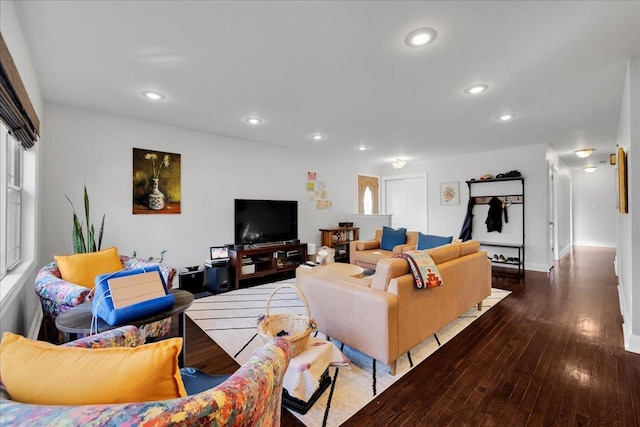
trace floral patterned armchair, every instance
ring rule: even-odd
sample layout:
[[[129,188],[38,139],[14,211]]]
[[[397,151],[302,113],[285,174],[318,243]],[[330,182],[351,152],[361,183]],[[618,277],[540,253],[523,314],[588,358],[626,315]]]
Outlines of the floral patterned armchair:
[[[91,300],[92,296],[91,289],[63,280],[55,260],[41,268],[36,278],[35,285],[35,291],[40,300],[43,311],[44,340],[59,345],[65,341],[63,333],[57,329],[55,323],[56,317],[70,308]],[[120,255],[120,260],[124,269],[131,269],[155,265],[159,265],[168,288],[172,288],[172,283],[176,273],[176,268],[143,259]],[[170,318],[143,326],[147,337],[163,337],[168,335],[171,325],[171,318]]]
[[[276,338],[255,351],[253,355],[243,366],[220,385],[190,396],[162,401],[97,405],[57,406],[26,404],[12,401],[0,379],[0,424],[25,427],[48,426],[100,426],[111,425],[162,426],[176,425],[187,426],[280,426],[282,382],[291,357],[291,345],[285,338]],[[135,346],[143,343],[144,338],[135,326],[126,326],[80,339],[63,345],[76,347],[97,348],[116,346]]]

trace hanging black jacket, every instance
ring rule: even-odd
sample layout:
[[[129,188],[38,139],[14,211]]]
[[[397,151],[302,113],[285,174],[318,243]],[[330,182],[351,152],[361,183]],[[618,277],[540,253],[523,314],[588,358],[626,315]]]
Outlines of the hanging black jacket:
[[[496,197],[493,197],[489,202],[489,209],[487,218],[485,222],[487,226],[487,232],[497,231],[501,233],[502,225],[502,201]]]
[[[460,240],[466,241],[472,239],[472,234],[473,208],[476,202],[475,198],[472,197],[469,199],[467,211],[459,237]]]

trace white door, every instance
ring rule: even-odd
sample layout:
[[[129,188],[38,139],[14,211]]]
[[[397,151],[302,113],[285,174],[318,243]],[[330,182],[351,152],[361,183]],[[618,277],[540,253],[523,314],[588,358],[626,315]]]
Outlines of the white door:
[[[555,182],[555,176],[554,165],[550,162],[548,162],[547,188],[548,196],[548,237],[549,235],[548,244],[548,267],[550,271],[553,267],[557,258],[557,232],[556,228],[557,216],[557,212],[555,200],[556,191]]]
[[[413,175],[390,177],[384,178],[383,192],[384,208],[386,214],[392,214],[392,228],[405,227],[407,230],[427,232],[427,209],[426,174]]]

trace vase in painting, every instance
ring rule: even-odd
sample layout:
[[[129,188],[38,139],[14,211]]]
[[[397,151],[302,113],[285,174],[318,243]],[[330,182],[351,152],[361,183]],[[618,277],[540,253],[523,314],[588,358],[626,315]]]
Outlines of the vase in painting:
[[[164,194],[159,191],[158,187],[159,179],[154,177],[152,180],[152,189],[149,194],[149,198],[148,205],[150,209],[155,210],[161,210],[164,206]]]

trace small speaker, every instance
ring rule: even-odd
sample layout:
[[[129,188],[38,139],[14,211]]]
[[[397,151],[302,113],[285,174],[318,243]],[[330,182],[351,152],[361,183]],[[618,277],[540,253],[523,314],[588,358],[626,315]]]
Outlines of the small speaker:
[[[353,227],[353,222],[339,222],[338,225],[339,227],[344,228]]]
[[[204,285],[207,290],[212,293],[216,294],[230,290],[229,283],[229,272],[230,268],[227,266],[221,266],[219,267],[206,267],[204,277]]]

